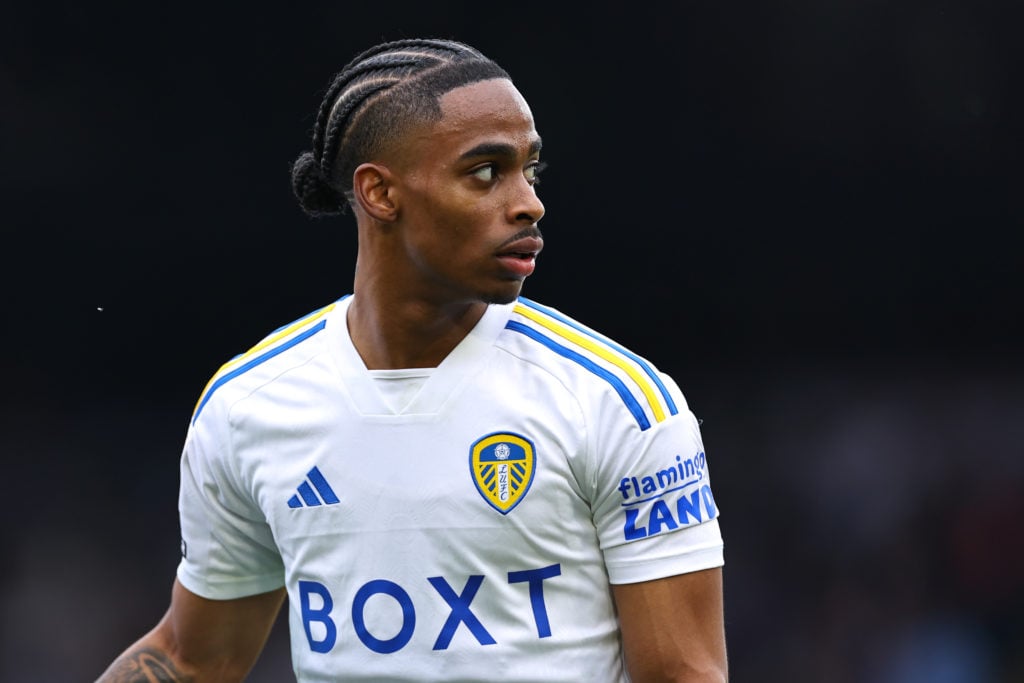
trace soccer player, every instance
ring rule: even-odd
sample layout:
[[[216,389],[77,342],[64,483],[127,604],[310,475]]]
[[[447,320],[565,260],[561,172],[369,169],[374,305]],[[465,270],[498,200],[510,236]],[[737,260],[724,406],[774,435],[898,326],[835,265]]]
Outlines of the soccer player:
[[[352,293],[273,333],[216,372],[197,402],[181,458],[182,556],[167,612],[157,626],[112,662],[100,681],[239,681],[251,670],[287,595],[294,672],[299,681],[513,681],[521,682],[721,681],[727,678],[722,589],[723,543],[699,427],[675,382],[643,358],[562,313],[519,295],[544,245],[538,224],[545,210],[537,194],[541,143],[530,109],[505,70],[473,48],[450,40],[414,39],[382,43],[358,55],[335,77],[320,107],[310,150],[293,166],[293,190],[311,216],[353,211],[358,232],[358,253]]]

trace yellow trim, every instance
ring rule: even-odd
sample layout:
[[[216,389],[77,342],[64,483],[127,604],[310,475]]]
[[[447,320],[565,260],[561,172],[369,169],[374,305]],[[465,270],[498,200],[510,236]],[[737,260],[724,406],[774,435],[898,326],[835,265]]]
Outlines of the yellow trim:
[[[523,438],[513,434],[507,433],[498,433],[476,443],[473,448],[473,452],[474,456],[479,457],[480,453],[487,447],[500,442],[511,442],[523,448],[528,454],[532,455],[532,447],[531,443]]]
[[[513,311],[535,322],[562,337],[584,348],[626,372],[631,379],[635,382],[647,399],[652,409],[656,422],[662,422],[665,418],[665,414],[654,390],[649,381],[630,363],[618,354],[613,352],[606,347],[597,343],[591,338],[577,332],[570,327],[547,317],[537,311],[522,304],[516,304]]]
[[[209,380],[200,394],[193,411],[197,410],[201,402],[214,383],[219,379],[221,375],[246,361],[255,354],[275,344],[304,326],[322,317],[334,309],[336,302],[303,317],[272,334],[248,350],[223,364]]]

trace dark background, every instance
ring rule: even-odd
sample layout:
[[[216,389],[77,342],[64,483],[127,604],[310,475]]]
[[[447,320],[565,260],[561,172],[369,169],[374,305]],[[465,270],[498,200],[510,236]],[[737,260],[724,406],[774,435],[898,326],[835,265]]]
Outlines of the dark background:
[[[177,560],[177,458],[193,402],[216,367],[273,329],[350,291],[355,241],[351,218],[313,221],[303,215],[290,194],[289,164],[305,148],[323,87],[353,54],[383,39],[432,36],[468,41],[505,66],[531,104],[544,143],[545,254],[523,293],[574,316],[640,352],[677,379],[702,424],[726,545],[726,606],[732,680],[912,683],[1024,682],[1024,349],[1022,249],[1020,22],[1011,2],[831,2],[646,4],[304,3],[290,9],[28,3],[5,8],[0,26],[0,129],[4,298],[0,446],[4,476],[0,545],[0,680],[89,681],[163,614]],[[290,681],[286,635],[280,623],[250,681]]]

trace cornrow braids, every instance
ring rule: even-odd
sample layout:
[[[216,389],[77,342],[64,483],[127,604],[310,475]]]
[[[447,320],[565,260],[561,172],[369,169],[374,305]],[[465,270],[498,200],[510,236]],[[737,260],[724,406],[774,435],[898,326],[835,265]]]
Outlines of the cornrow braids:
[[[352,174],[358,165],[370,160],[384,149],[389,141],[400,137],[411,125],[439,120],[441,114],[439,98],[450,90],[479,81],[495,78],[510,78],[504,70],[473,47],[456,41],[439,39],[403,39],[379,44],[360,53],[335,75],[320,104],[312,136],[312,150],[301,153],[292,166],[292,187],[301,207],[308,215],[317,216],[345,213],[351,200]]]

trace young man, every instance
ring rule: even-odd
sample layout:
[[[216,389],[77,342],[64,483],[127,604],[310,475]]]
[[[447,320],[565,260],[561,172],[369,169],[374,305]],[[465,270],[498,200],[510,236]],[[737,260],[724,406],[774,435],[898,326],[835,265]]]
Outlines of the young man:
[[[699,428],[675,383],[642,358],[550,308],[519,296],[544,243],[537,225],[545,210],[536,193],[541,143],[528,105],[502,69],[468,45],[433,39],[387,42],[362,53],[339,73],[325,96],[314,131],[313,149],[296,160],[292,184],[303,208],[313,216],[353,210],[359,231],[354,293],[280,330],[220,369],[199,398],[182,455],[180,505],[183,554],[166,616],[111,665],[100,681],[238,681],[251,669],[287,594],[294,669],[299,681],[720,681],[726,678],[721,572],[723,549]]]

